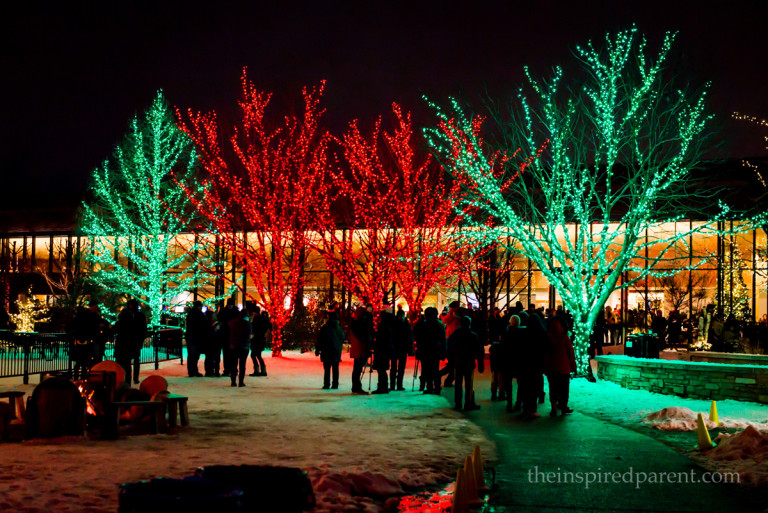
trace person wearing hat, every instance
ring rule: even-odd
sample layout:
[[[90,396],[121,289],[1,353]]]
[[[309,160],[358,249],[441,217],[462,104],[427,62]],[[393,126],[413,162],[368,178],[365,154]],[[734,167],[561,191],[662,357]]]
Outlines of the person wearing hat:
[[[329,311],[326,323],[321,327],[318,337],[315,354],[320,357],[323,364],[324,372],[324,378],[323,389],[338,389],[339,385],[339,364],[341,360],[342,349],[345,337],[342,329],[340,325],[338,315],[336,311]]]

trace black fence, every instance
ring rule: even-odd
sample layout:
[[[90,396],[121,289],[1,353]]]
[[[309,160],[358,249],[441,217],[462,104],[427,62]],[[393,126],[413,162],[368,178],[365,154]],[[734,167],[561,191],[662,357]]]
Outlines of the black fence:
[[[71,337],[62,333],[17,333],[0,330],[0,378],[23,376],[23,384],[29,384],[29,375],[58,372],[71,372],[73,364],[70,354]],[[183,332],[180,328],[162,327],[153,331],[145,338],[140,355],[141,364],[154,363],[156,370],[161,361],[179,359],[183,362]],[[114,338],[109,338],[105,346],[104,359],[114,361]]]

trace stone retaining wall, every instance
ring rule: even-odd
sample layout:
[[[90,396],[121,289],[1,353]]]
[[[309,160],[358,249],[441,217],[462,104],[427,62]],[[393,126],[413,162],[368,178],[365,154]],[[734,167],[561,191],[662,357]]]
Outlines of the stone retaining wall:
[[[727,399],[734,399],[768,404],[768,366],[754,365],[738,365],[668,360],[644,359],[614,355],[597,357],[599,379],[614,382],[628,389],[642,389],[659,393],[693,398],[718,400]]]

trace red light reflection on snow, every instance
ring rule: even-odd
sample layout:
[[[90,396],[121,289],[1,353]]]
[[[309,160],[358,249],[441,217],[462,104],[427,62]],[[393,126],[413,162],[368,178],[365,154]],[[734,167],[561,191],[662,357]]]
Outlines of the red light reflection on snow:
[[[441,513],[450,511],[452,505],[453,495],[453,482],[445,489],[434,493],[430,492],[422,493],[414,495],[402,497],[399,504],[398,511],[402,513]]]

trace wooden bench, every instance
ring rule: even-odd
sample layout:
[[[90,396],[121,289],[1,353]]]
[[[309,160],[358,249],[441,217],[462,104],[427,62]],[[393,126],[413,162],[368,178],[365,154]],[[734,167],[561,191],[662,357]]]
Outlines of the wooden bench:
[[[116,436],[121,412],[133,407],[141,407],[149,410],[150,426],[150,434],[167,433],[166,413],[167,407],[165,401],[120,401],[110,403],[110,408],[111,412],[106,421],[110,426],[110,433]]]
[[[164,400],[168,405],[168,425],[172,428],[176,426],[176,420],[177,410],[179,413],[180,423],[183,427],[189,424],[188,411],[188,397],[175,394],[168,394]]]
[[[5,392],[0,392],[0,399],[9,399],[10,415],[11,420],[16,419],[23,419],[25,416],[24,391],[7,391]]]

